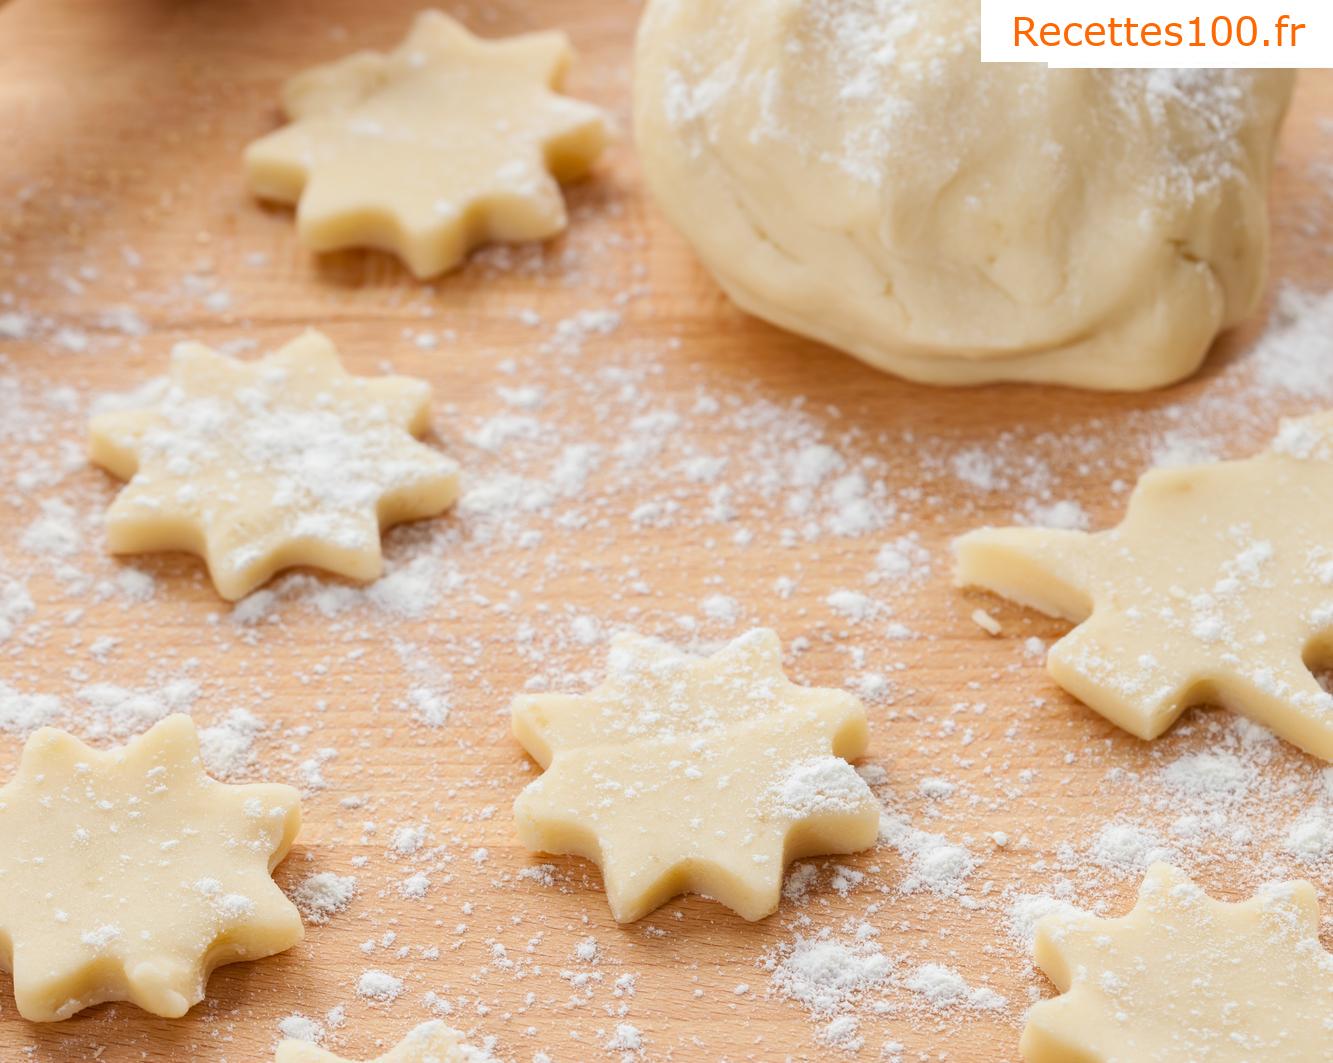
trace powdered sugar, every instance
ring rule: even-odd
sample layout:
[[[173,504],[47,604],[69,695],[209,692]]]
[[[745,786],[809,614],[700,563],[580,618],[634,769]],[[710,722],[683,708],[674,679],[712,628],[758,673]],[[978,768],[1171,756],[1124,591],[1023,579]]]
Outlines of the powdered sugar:
[[[1049,916],[1068,916],[1077,911],[1076,906],[1062,898],[1045,894],[1019,894],[1009,904],[1006,915],[1006,928],[1011,938],[1024,955],[1030,955],[1037,925],[1041,920]]]
[[[49,694],[23,693],[0,681],[0,729],[9,734],[25,738],[38,728],[56,724],[65,711],[60,699]]]
[[[1283,844],[1285,849],[1300,860],[1311,863],[1333,859],[1333,805],[1325,804],[1309,810],[1296,821],[1285,836]]]
[[[245,772],[252,765],[254,740],[264,728],[262,721],[247,710],[235,709],[217,725],[205,727],[199,731],[201,753],[206,767],[213,776],[222,779],[234,778]]]
[[[1171,848],[1150,829],[1133,823],[1109,823],[1101,830],[1090,847],[1089,856],[1097,864],[1108,869],[1126,874],[1143,872],[1149,864],[1159,861],[1169,861],[1173,855]]]
[[[986,1011],[1002,1010],[1006,1005],[1005,997],[987,987],[973,987],[954,969],[938,964],[930,963],[919,966],[904,979],[905,987],[923,997],[929,1006],[935,1009],[959,1008]]]
[[[843,941],[830,936],[805,937],[798,935],[791,946],[780,948],[766,956],[764,963],[771,973],[771,984],[776,994],[793,1001],[816,1015],[827,1016],[849,1009],[861,999],[886,985],[893,966],[889,959],[872,940]]]
[[[35,613],[36,608],[26,583],[11,579],[0,577],[0,643],[7,641],[21,625]]]
[[[401,979],[380,970],[369,969],[362,972],[357,981],[356,986],[357,995],[365,999],[386,1004],[395,1001],[403,991],[404,985]]]
[[[292,899],[308,923],[324,924],[333,916],[344,910],[350,903],[356,892],[356,879],[351,876],[340,876],[330,872],[319,872],[305,878],[293,892]]]
[[[870,790],[850,764],[838,757],[822,756],[795,762],[767,796],[777,815],[795,820],[815,816],[850,815],[874,802]]]
[[[1305,399],[1333,399],[1333,373],[1329,372],[1327,362],[1328,337],[1333,333],[1333,292],[1314,294],[1285,283],[1279,287],[1275,310],[1267,331],[1249,354],[1256,383],[1268,393],[1295,396]]]
[[[1188,797],[1217,799],[1229,801],[1243,798],[1253,781],[1253,769],[1238,755],[1228,752],[1200,752],[1186,755],[1175,760],[1164,769],[1162,775],[1164,783],[1174,790]]]
[[[900,888],[907,893],[925,890],[940,896],[954,896],[963,891],[968,877],[977,866],[977,861],[965,846],[950,841],[940,835],[916,829],[901,818],[890,814],[881,817],[880,835],[881,841],[894,847],[908,862],[908,869]]]
[[[104,682],[88,684],[77,691],[84,731],[93,738],[123,738],[143,732],[168,714],[188,711],[200,695],[197,681],[183,677],[170,680],[153,687],[135,689]]]

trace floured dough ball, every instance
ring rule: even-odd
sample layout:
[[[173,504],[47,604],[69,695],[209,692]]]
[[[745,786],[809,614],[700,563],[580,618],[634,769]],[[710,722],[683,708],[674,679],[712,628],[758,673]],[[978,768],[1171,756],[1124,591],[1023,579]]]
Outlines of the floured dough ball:
[[[1042,65],[980,64],[976,0],[650,0],[640,31],[636,79],[636,133],[648,180],[663,208],[738,304],[760,317],[851,352],[869,363],[915,380],[947,384],[1023,379],[1109,389],[1145,389],[1177,381],[1197,369],[1216,334],[1251,313],[1261,295],[1268,239],[1266,197],[1277,132],[1294,84],[1291,72],[1222,70],[1049,70]]]

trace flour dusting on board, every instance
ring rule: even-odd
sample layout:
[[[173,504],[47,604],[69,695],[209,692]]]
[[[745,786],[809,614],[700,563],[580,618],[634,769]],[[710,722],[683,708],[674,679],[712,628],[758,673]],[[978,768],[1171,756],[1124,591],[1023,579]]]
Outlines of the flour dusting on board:
[[[662,322],[670,280],[636,228],[638,192],[600,180],[571,191],[571,230],[559,244],[487,249],[459,277],[430,287],[407,283],[377,259],[330,265],[273,328],[273,283],[291,256],[267,217],[224,218],[196,186],[199,214],[140,202],[167,233],[103,228],[107,189],[80,185],[38,260],[0,256],[0,743],[7,779],[24,737],[53,724],[105,748],[178,711],[198,720],[204,766],[220,780],[285,782],[302,788],[307,830],[276,876],[308,924],[297,976],[254,1001],[230,984],[189,1019],[202,1059],[237,1058],[246,1029],[308,1041],[360,1059],[385,1050],[374,1039],[437,1018],[502,1060],[709,1058],[963,1058],[976,1042],[1014,1044],[1028,1001],[1051,991],[1030,960],[1038,920],[1073,908],[1120,915],[1148,862],[1167,857],[1216,893],[1297,876],[1325,882],[1333,864],[1333,774],[1253,724],[1219,712],[1194,711],[1149,748],[1116,732],[1054,688],[1041,661],[1067,625],[951,588],[948,539],[983,522],[1094,530],[1112,524],[1142,470],[1247,455],[1276,431],[1278,418],[1333,402],[1333,303],[1321,258],[1299,277],[1280,277],[1267,326],[1237,336],[1201,379],[1137,403],[1064,392],[1052,408],[1021,389],[941,399],[802,344],[750,369],[758,332],[729,317],[726,335]],[[505,706],[516,692],[591,689],[614,634],[632,629],[707,654],[759,622],[779,630],[793,681],[854,691],[868,703],[872,752],[852,771],[836,756],[803,761],[763,800],[787,816],[840,809],[872,792],[881,812],[879,845],[865,853],[802,861],[788,871],[780,911],[757,929],[722,914],[713,902],[685,898],[626,928],[615,927],[590,864],[516,849],[511,801],[538,772],[510,740]],[[354,373],[418,375],[435,386],[430,443],[463,467],[463,495],[454,513],[386,534],[386,576],[364,587],[302,571],[284,575],[232,607],[215,597],[197,562],[181,554],[114,560],[104,553],[102,515],[117,486],[84,460],[86,418],[165,370],[174,343],[195,338],[250,360],[290,339],[296,315],[329,330]],[[900,69],[919,5],[908,0],[805,3],[805,17],[837,20],[837,40],[867,59],[839,88],[846,106],[883,106],[874,135],[842,146],[853,179],[875,181],[870,162],[902,128],[901,99],[880,92],[877,73]],[[343,499],[359,480],[302,473],[300,440],[330,443],[323,420],[255,443],[313,493]],[[1155,74],[1153,102],[1229,122],[1189,77]],[[674,101],[679,121],[705,127],[727,69]],[[99,1058],[113,1041],[104,1023],[62,1032],[79,1058]],[[1285,240],[1298,225],[1326,244],[1327,214],[1277,203]],[[6,201],[35,212],[47,193],[0,174]],[[114,1043],[147,1058],[156,1042],[127,1019]],[[369,328],[351,310],[372,289],[390,328]],[[767,110],[756,133],[782,136],[779,111]],[[346,270],[367,270],[372,287],[343,285]],[[998,627],[991,637],[970,621],[976,610]],[[1333,127],[1317,161],[1333,166]]]

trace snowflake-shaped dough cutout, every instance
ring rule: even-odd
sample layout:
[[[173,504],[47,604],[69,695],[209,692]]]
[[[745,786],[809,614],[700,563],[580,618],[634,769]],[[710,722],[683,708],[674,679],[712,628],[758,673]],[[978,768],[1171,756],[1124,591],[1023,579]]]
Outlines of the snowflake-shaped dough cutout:
[[[1138,482],[1121,525],[1100,533],[1034,528],[981,529],[956,542],[958,583],[977,586],[1080,624],[1049,651],[1048,668],[1058,684],[1100,713],[1142,739],[1156,738],[1193,704],[1219,704],[1252,718],[1311,754],[1333,761],[1333,699],[1312,672],[1333,662],[1333,412],[1285,423],[1270,449],[1247,460],[1151,471]]]
[[[1048,916],[1036,925],[1036,962],[1064,995],[1038,1003],[1029,1012],[1021,1046],[1026,1063],[1281,1063],[1333,1062],[1333,956],[1320,946],[1318,901],[1312,884],[1303,881],[1268,885],[1247,901],[1232,904],[1211,899],[1180,871],[1161,863],[1149,868],[1134,909],[1124,917],[1105,919],[1078,912]]]
[[[585,177],[607,144],[607,123],[597,107],[557,94],[573,54],[563,33],[545,32],[492,41],[479,39],[442,12],[419,13],[405,41],[388,55],[366,50],[300,74],[285,86],[282,105],[292,123],[250,144],[245,156],[250,189],[260,198],[297,205],[298,230],[305,244],[317,252],[350,247],[373,247],[397,253],[418,278],[429,278],[459,265],[470,249],[488,241],[544,240],[564,230],[568,218],[559,184]]]
[[[439,1021],[430,1021],[415,1027],[397,1046],[369,1063],[488,1063],[491,1058],[488,1054],[462,1043],[460,1034]],[[278,1044],[275,1063],[353,1063],[307,1042],[289,1039]]]
[[[448,508],[459,494],[456,464],[414,438],[427,430],[430,388],[425,382],[403,377],[359,378],[346,373],[331,342],[311,330],[275,353],[254,362],[240,362],[197,344],[180,344],[173,353],[169,377],[138,397],[134,408],[99,413],[91,422],[91,459],[128,482],[106,515],[108,543],[115,554],[181,549],[203,556],[218,593],[231,601],[244,596],[281,569],[305,564],[364,581],[382,574],[381,529],[393,524],[435,515]]]
[[[517,697],[512,710],[513,734],[546,772],[524,790],[515,803],[519,839],[532,850],[583,856],[600,865],[612,914],[621,923],[636,920],[682,892],[709,895],[751,921],[776,911],[786,864],[806,856],[855,852],[876,843],[880,811],[867,786],[847,761],[864,755],[867,743],[866,716],[859,700],[844,691],[793,685],[783,674],[779,639],[772,631],[756,629],[708,658],[693,657],[653,639],[623,633],[612,641],[606,681],[585,696],[542,694]]]
[[[101,752],[54,728],[39,729],[26,743],[15,778],[0,790],[0,938],[20,1015],[31,1021],[59,1021],[100,1002],[127,1000],[156,1015],[177,1018],[202,999],[210,972],[221,964],[262,958],[285,950],[302,939],[300,914],[271,878],[271,871],[288,853],[300,825],[299,796],[292,787],[268,784],[232,785],[217,782],[202,772],[196,728],[187,716],[169,716],[123,747]]]

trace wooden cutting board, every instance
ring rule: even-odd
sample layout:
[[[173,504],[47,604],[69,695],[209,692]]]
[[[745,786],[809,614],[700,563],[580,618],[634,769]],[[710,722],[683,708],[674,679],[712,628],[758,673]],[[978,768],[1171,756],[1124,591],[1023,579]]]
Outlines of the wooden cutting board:
[[[296,244],[289,212],[256,206],[242,188],[238,158],[247,141],[276,125],[280,81],[309,64],[400,38],[415,4],[277,0],[16,0],[0,13],[0,311],[24,320],[28,336],[0,343],[0,573],[25,583],[35,605],[0,649],[0,684],[61,699],[73,730],[109,742],[107,722],[177,704],[238,735],[239,778],[285,780],[306,788],[302,838],[276,876],[289,889],[322,870],[356,877],[355,901],[282,957],[219,970],[205,1002],[180,1021],[153,1019],[126,1005],[101,1006],[60,1025],[34,1026],[16,1017],[7,977],[0,979],[0,1058],[7,1060],[270,1060],[280,1021],[297,1013],[319,1022],[340,1054],[366,1059],[448,1005],[447,1020],[506,1061],[638,1058],[685,1060],[823,1059],[841,1055],[818,1040],[831,1020],[775,993],[769,975],[800,936],[867,941],[895,964],[892,983],[854,1009],[867,1057],[990,1061],[1012,1059],[1028,999],[1050,992],[1014,936],[1022,895],[1062,893],[1077,904],[1123,910],[1139,876],[1106,860],[1100,832],[1130,824],[1159,837],[1211,891],[1234,898],[1272,875],[1308,874],[1333,914],[1329,864],[1303,866],[1281,853],[1285,826],[1315,800],[1320,765],[1278,743],[1245,744],[1224,713],[1196,712],[1155,746],[1130,739],[1052,687],[1029,640],[1058,637],[1061,625],[949,585],[947,541],[970,526],[1060,511],[1100,526],[1117,519],[1136,474],[1163,452],[1245,455],[1269,436],[1280,416],[1318,404],[1258,373],[1251,351],[1264,318],[1226,338],[1198,378],[1163,392],[1128,397],[1009,386],[956,392],[911,386],[743,316],[727,303],[645,196],[627,134],[591,181],[570,191],[574,227],[550,247],[485,253],[460,274],[420,285],[386,255],[346,253],[315,261]],[[892,815],[966,849],[975,865],[956,897],[912,889],[912,855],[891,847],[825,864],[805,897],[753,926],[700,898],[672,904],[635,926],[615,926],[588,864],[532,856],[516,845],[508,805],[535,770],[507,735],[506,701],[533,685],[581,690],[601,674],[607,632],[628,626],[703,648],[759,624],[779,630],[801,682],[857,686],[870,694],[874,764],[886,771]],[[375,596],[318,594],[337,581],[298,580],[232,614],[185,556],[119,562],[104,555],[96,521],[116,486],[77,460],[90,401],[161,372],[172,343],[188,337],[240,351],[272,348],[310,324],[331,334],[356,373],[394,369],[429,379],[435,390],[434,442],[464,463],[474,504],[386,540],[398,581]],[[1305,74],[1285,134],[1275,196],[1274,277],[1313,292],[1330,288],[1333,75]],[[609,108],[627,132],[631,40],[640,5],[626,0],[446,3],[485,34],[563,26],[582,53],[570,90]],[[1223,817],[1249,839],[1180,825],[1219,812],[1162,780],[1165,764],[1219,747],[1246,773],[1242,798]],[[929,962],[1006,998],[997,1009],[933,1008],[903,984]],[[391,1006],[356,995],[364,971],[387,971],[405,987]],[[398,855],[390,842],[402,826],[425,826],[422,850]],[[828,472],[813,488],[791,477],[801,454]],[[416,871],[432,880],[425,899],[403,897],[399,884]],[[993,639],[969,619],[981,606],[1004,625]],[[21,740],[2,735],[0,769],[11,772]],[[875,561],[893,543],[889,559],[917,558],[914,576]],[[448,719],[431,727],[418,717],[448,703]],[[563,457],[589,474],[552,477]]]

